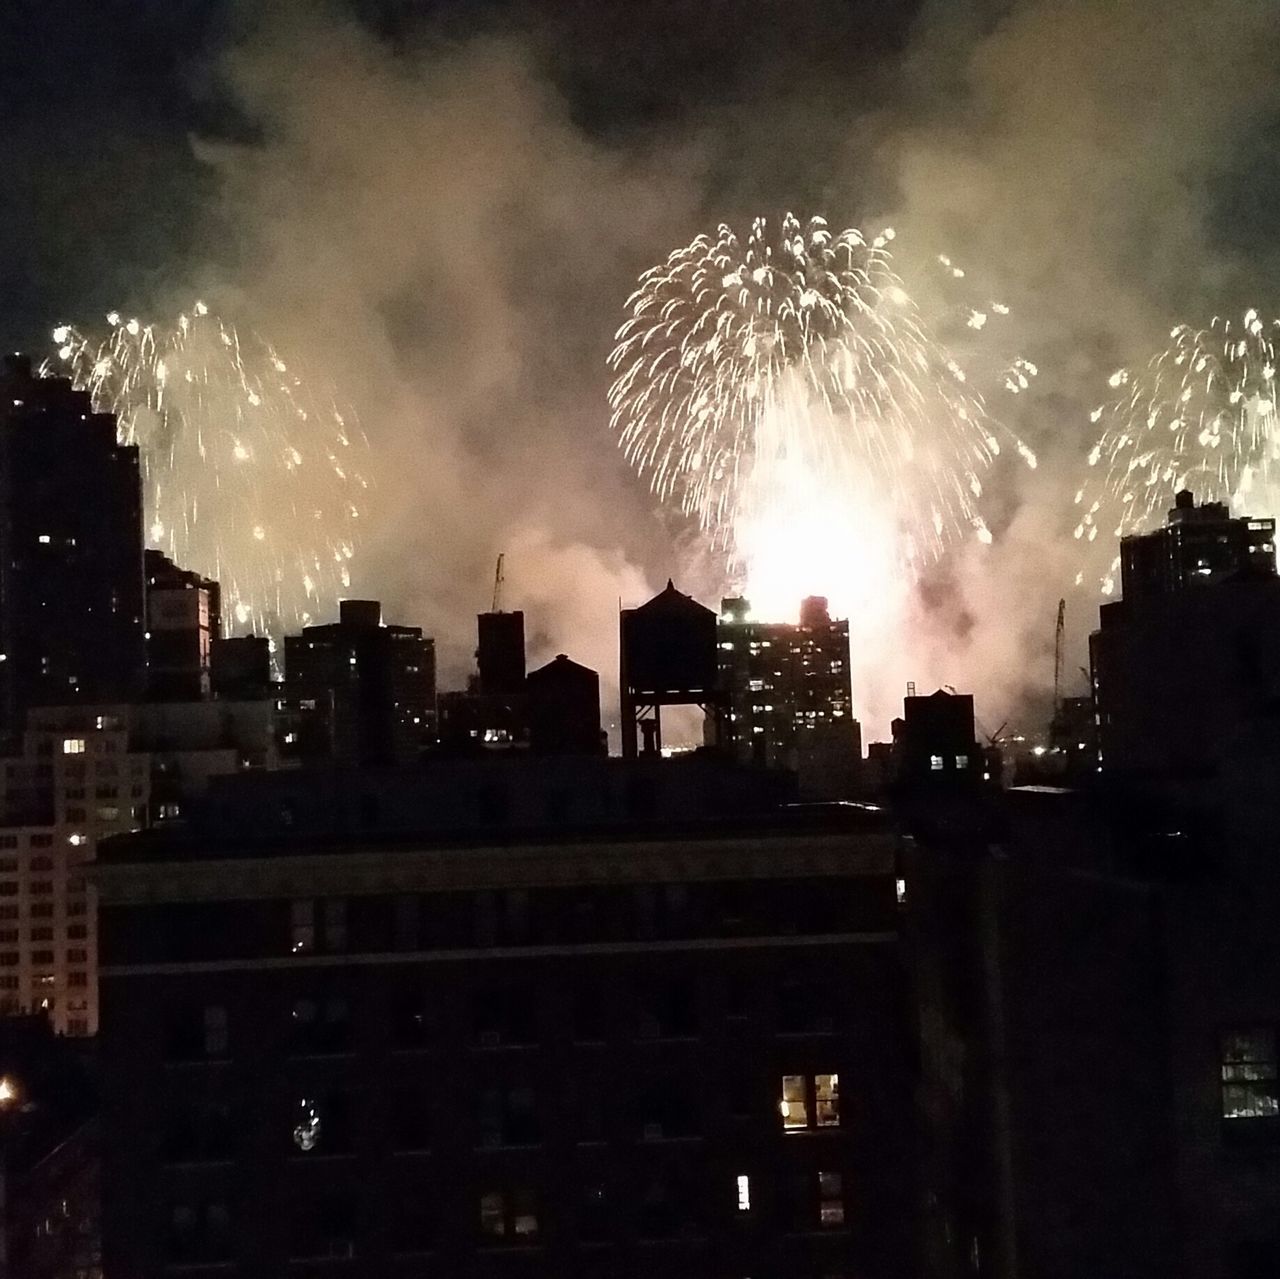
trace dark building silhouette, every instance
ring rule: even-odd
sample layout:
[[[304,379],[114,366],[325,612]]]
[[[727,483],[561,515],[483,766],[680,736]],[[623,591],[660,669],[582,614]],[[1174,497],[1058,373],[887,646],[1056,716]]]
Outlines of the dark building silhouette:
[[[1242,574],[1276,576],[1275,520],[1250,517],[1231,517],[1225,503],[1206,502],[1196,506],[1192,492],[1183,489],[1176,495],[1174,507],[1169,510],[1166,526],[1153,532],[1123,537],[1120,546],[1122,596],[1128,600],[1173,594],[1189,588],[1214,583],[1231,576]]]
[[[211,688],[215,697],[230,700],[256,700],[268,697],[272,690],[270,640],[264,636],[249,635],[214,638],[211,654]]]
[[[984,758],[975,736],[974,702],[971,695],[939,690],[928,696],[909,695],[904,700],[904,714],[895,738],[898,780],[910,786],[968,784],[983,779]]]
[[[101,1201],[97,1082],[81,1043],[56,1036],[45,1016],[0,1019],[0,1164],[4,1192],[0,1199],[0,1273],[15,1279],[101,1279]]]
[[[678,1276],[895,1276],[912,1274],[911,1075],[899,963],[892,834],[874,813],[761,810],[761,779],[695,759],[635,763],[524,758],[435,765],[401,777],[354,779],[348,791],[295,773],[225,787],[223,817],[170,842],[141,838],[112,846],[102,869],[104,993],[101,1044],[111,1106],[105,1116],[105,1272],[146,1279],[201,1266],[260,1276],[357,1267],[367,1275]],[[494,802],[504,781],[512,786],[508,809]]]
[[[1280,626],[1280,579],[1275,574],[1274,521],[1228,517],[1220,504],[1194,507],[1186,492],[1180,493],[1166,529],[1121,541],[1124,598],[1101,605],[1099,629],[1089,638],[1100,767],[1104,775],[1142,774],[1167,780],[1176,774],[1190,776],[1213,771],[1233,737],[1280,695],[1280,648],[1274,640]]]
[[[725,699],[719,686],[716,613],[678,591],[670,580],[663,591],[639,607],[621,610],[620,624],[621,739],[624,758],[635,758],[639,753],[656,754],[662,747],[661,707],[679,705],[701,707],[711,721],[710,734],[717,745],[724,738]]]
[[[25,357],[7,356],[0,377],[0,654],[0,730],[12,740],[20,733],[26,707],[128,700],[141,696],[145,685],[142,522],[138,450],[118,443],[115,417],[93,412],[87,393],[75,391],[67,379],[35,377]]]
[[[179,567],[159,550],[147,549],[144,555],[147,629],[146,633],[147,689],[149,699],[161,701],[194,701],[207,699],[212,693],[211,676],[212,648],[221,636],[221,607],[219,583]]]
[[[435,670],[434,641],[424,637],[420,628],[384,625],[377,601],[344,600],[338,623],[305,627],[300,635],[285,637],[285,676],[281,691],[282,752],[307,762],[334,761],[347,765],[407,763],[419,757],[432,732],[435,707]]]
[[[508,696],[523,693],[526,670],[524,616],[522,611],[493,611],[477,615],[478,631],[477,659],[479,676],[479,693],[490,696]]]
[[[802,601],[799,624],[752,621],[746,599],[725,599],[717,628],[719,684],[727,699],[728,736],[735,756],[741,762],[789,769],[798,775],[801,794],[811,798],[846,798],[855,790],[861,756],[861,729],[853,714],[847,621],[832,621],[824,598],[812,597]]]
[[[551,662],[529,673],[527,683],[530,747],[534,754],[567,754],[588,755],[605,753],[605,744],[601,724],[599,676],[595,671],[560,654]]]

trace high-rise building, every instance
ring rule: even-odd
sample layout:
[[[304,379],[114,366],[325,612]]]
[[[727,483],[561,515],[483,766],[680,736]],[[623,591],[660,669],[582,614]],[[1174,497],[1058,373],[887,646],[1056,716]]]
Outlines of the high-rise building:
[[[7,356],[0,377],[0,730],[13,745],[20,738],[24,713],[30,706],[98,703],[134,700],[144,691],[145,670],[141,488],[137,447],[118,444],[115,417],[94,412],[87,393],[74,390],[67,379],[34,376],[26,358]]]
[[[811,798],[847,797],[854,787],[861,756],[861,733],[852,706],[848,621],[832,621],[825,598],[813,597],[802,602],[800,624],[753,621],[747,600],[735,598],[724,600],[717,630],[720,687],[727,697],[729,729],[733,752],[740,761],[796,771],[801,794]]]
[[[1151,532],[1124,537],[1120,543],[1121,593],[1126,600],[1172,594],[1192,587],[1215,583],[1233,575],[1276,576],[1275,519],[1230,516],[1227,505],[1208,501],[1197,506],[1190,490],[1178,491],[1164,527]]]
[[[479,691],[482,696],[507,696],[524,692],[526,670],[524,613],[517,611],[495,611],[477,614],[478,638],[477,658],[479,677]]]
[[[254,700],[268,697],[272,691],[271,648],[270,640],[266,636],[245,635],[214,638],[211,653],[211,687],[215,698],[235,700]]]
[[[346,765],[410,763],[418,759],[432,732],[435,710],[435,641],[423,636],[421,628],[383,624],[378,601],[343,600],[338,623],[306,627],[300,635],[285,637],[285,678],[281,690],[282,752],[307,762],[327,760]]]
[[[1280,697],[1280,652],[1273,637],[1280,631],[1280,578],[1276,574],[1273,520],[1229,517],[1221,504],[1194,507],[1189,493],[1182,492],[1165,529],[1121,541],[1123,598],[1101,605],[1099,629],[1089,638],[1100,765],[1103,775],[1138,774],[1162,778],[1211,774],[1242,729]]]
[[[976,739],[973,696],[940,689],[929,695],[919,697],[912,692],[904,699],[904,714],[901,721],[895,721],[895,749],[897,756],[897,779],[908,787],[968,785],[985,779],[986,761]]]
[[[160,701],[194,701],[211,697],[212,646],[221,636],[220,584],[192,571],[182,569],[159,550],[147,549],[144,555],[147,624],[146,639],[148,698]]]

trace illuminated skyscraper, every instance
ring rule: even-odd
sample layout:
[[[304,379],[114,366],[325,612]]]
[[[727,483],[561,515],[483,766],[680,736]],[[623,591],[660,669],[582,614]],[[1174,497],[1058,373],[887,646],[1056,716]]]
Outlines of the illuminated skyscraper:
[[[860,726],[853,714],[850,675],[848,622],[831,620],[825,598],[811,596],[802,603],[800,624],[752,621],[746,599],[725,599],[717,628],[720,684],[728,699],[730,737],[734,754],[740,761],[790,769],[798,774],[801,794],[814,798],[833,798],[847,795],[853,787],[861,754]]]

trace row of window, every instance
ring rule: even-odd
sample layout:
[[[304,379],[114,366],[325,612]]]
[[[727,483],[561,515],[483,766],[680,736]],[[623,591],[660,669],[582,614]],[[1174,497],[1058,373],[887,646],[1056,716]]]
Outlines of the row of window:
[[[633,1005],[622,1010],[610,1004],[602,987],[584,983],[573,994],[569,1032],[573,1043],[603,1044],[616,1037],[640,1041],[696,1039],[704,1028],[695,986],[684,980],[650,981],[632,995]],[[470,1022],[471,1044],[478,1049],[534,1047],[542,1041],[536,992],[532,984],[494,987],[474,992]],[[295,1056],[351,1054],[357,1045],[352,1003],[343,994],[294,998],[287,1007],[285,1034],[287,1052]],[[773,1028],[779,1036],[825,1037],[836,1033],[835,993],[818,981],[781,981],[770,992],[774,997]],[[227,1057],[230,1047],[228,1011],[222,1004],[176,1008],[167,1018],[165,1054],[172,1062]],[[391,1046],[409,1052],[430,1047],[435,1037],[437,1013],[423,993],[410,988],[393,1001],[389,1025]],[[723,1012],[725,1022],[747,1022],[760,1016],[765,992],[758,983],[730,983]]]
[[[474,894],[403,895],[393,899],[300,899],[290,902],[288,952],[296,955],[346,952],[349,948],[411,950],[439,945],[510,946],[609,939],[645,940],[710,935],[820,933],[892,925],[882,912],[883,901],[876,881],[827,880],[770,884],[734,881],[696,884],[672,883],[607,889],[482,891]]]
[[[53,836],[48,833],[35,833],[25,837],[14,834],[6,834],[0,835],[0,850],[15,850],[21,847],[24,841],[28,843],[31,848],[48,848],[53,846]]]
[[[26,914],[33,919],[46,919],[53,918],[55,914],[55,902],[29,902]],[[70,917],[86,916],[88,912],[88,901],[83,898],[68,898],[65,903],[65,914]],[[0,921],[12,921],[21,919],[24,915],[20,903],[0,902]],[[79,924],[74,927],[85,927]]]
[[[51,924],[30,924],[27,930],[27,940],[33,943],[55,941],[55,927]],[[81,923],[66,925],[66,936],[68,941],[88,940],[88,924]],[[16,943],[21,940],[21,930],[16,927],[0,927],[0,944]]]
[[[703,1100],[697,1081],[682,1075],[667,1074],[630,1089],[610,1078],[577,1078],[557,1100],[568,1137],[580,1144],[599,1144],[613,1138],[629,1141],[654,1142],[693,1140],[703,1136]],[[225,1163],[233,1159],[239,1130],[232,1105],[227,1099],[183,1091],[173,1096],[162,1131],[161,1156],[169,1163]],[[470,1101],[472,1143],[478,1150],[540,1147],[547,1135],[545,1097],[529,1082],[481,1087]],[[352,1094],[346,1088],[334,1087],[295,1096],[288,1123],[279,1129],[282,1146],[286,1130],[297,1157],[350,1155],[368,1123],[356,1124]],[[840,1077],[834,1073],[787,1074],[778,1079],[775,1103],[777,1130],[785,1137],[841,1128]],[[386,1097],[386,1131],[390,1148],[401,1153],[431,1150],[439,1099],[419,1086],[393,1086]],[[731,1119],[758,1119],[767,1100],[744,1078],[722,1088]],[[457,1098],[449,1098],[446,1128],[455,1133],[459,1120]]]
[[[50,880],[31,880],[26,885],[28,894],[34,896],[43,896],[52,895],[55,891],[55,882]],[[6,896],[10,897],[20,895],[22,887],[21,881],[13,880],[0,880],[0,897]],[[65,881],[65,891],[69,893],[85,892],[87,888],[86,880],[82,877],[72,877]]]
[[[608,1242],[624,1223],[633,1224],[641,1239],[700,1238],[709,1219],[703,1210],[704,1190],[686,1177],[670,1175],[647,1178],[624,1197],[603,1182],[588,1182],[577,1187],[568,1206],[576,1239],[586,1244]],[[290,1204],[288,1231],[290,1257],[295,1260],[354,1258],[363,1254],[365,1224],[357,1192],[333,1192],[313,1197],[296,1196]],[[542,1243],[546,1228],[543,1198],[537,1186],[518,1182],[480,1188],[474,1199],[473,1238],[478,1247],[534,1246]],[[772,1187],[784,1228],[797,1232],[842,1230],[847,1224],[846,1180],[842,1172],[830,1169],[794,1172],[781,1187]],[[171,1206],[167,1242],[169,1260],[180,1263],[214,1263],[233,1259],[236,1241],[229,1207],[225,1202],[184,1200]],[[439,1222],[431,1200],[409,1187],[385,1205],[390,1217],[392,1250],[403,1255],[430,1252],[440,1240]],[[752,1175],[743,1172],[710,1196],[739,1218],[748,1219],[755,1211]]]

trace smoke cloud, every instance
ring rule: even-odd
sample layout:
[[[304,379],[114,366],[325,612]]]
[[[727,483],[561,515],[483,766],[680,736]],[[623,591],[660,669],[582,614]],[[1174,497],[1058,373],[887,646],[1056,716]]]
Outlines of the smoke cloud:
[[[181,269],[233,313],[242,311],[305,364],[323,369],[359,409],[372,449],[376,494],[353,589],[383,598],[389,615],[437,635],[446,682],[460,682],[470,665],[475,613],[489,605],[495,554],[507,552],[506,606],[527,609],[535,663],[566,650],[614,682],[617,605],[641,601],[670,574],[711,602],[724,584],[687,523],[659,509],[622,462],[607,427],[605,356],[635,275],[700,230],[787,208],[898,228],[898,260],[915,280],[939,251],[977,269],[1012,307],[1019,347],[1042,371],[1034,393],[993,406],[1041,455],[1035,473],[1011,464],[990,477],[986,512],[996,543],[962,547],[915,592],[902,632],[866,641],[855,695],[872,738],[883,734],[907,681],[972,689],[991,726],[1032,706],[1051,678],[1053,612],[1082,564],[1070,503],[1090,441],[1088,411],[1109,371],[1159,348],[1173,322],[1269,301],[1251,292],[1267,264],[1255,233],[1275,164],[1257,143],[1280,106],[1268,88],[1280,35],[1270,0],[1065,0],[987,5],[927,4],[908,31],[880,5],[804,5],[787,40],[771,5],[697,6],[697,17],[625,5],[600,44],[580,43],[575,6],[542,23],[516,21],[460,39],[411,28],[381,39],[336,9],[275,7],[217,59],[215,80],[244,123],[244,141],[195,141],[219,194],[209,218],[209,259]],[[1073,671],[1096,613],[1094,597],[1078,592],[1070,601]],[[591,112],[590,90],[613,77],[628,107]]]

